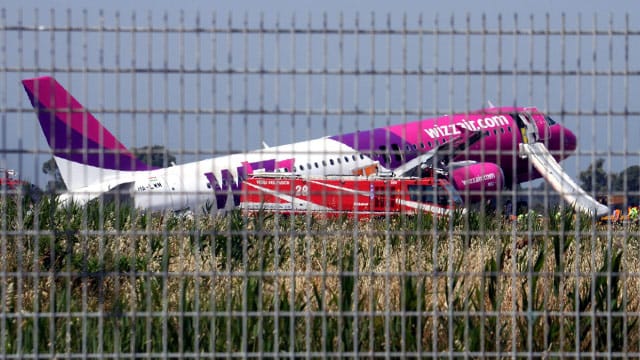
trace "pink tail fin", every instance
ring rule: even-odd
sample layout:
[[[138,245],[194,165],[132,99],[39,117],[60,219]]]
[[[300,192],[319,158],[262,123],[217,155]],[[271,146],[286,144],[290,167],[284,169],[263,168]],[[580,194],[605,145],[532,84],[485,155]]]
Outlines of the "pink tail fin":
[[[107,169],[130,171],[137,170],[147,170],[151,168],[140,161],[121,143],[88,111],[64,88],[53,77],[46,76],[22,80],[25,89],[37,114],[42,129],[55,156],[86,165]]]
[[[69,173],[76,173],[76,177],[82,176],[75,171],[90,167],[104,170],[123,171],[152,170],[150,166],[140,161],[64,88],[53,78],[48,76],[22,80],[23,85],[36,112],[43,132],[59,166],[62,170],[61,162],[65,163]],[[83,184],[91,183],[91,179],[86,179]],[[67,178],[63,172],[63,177],[68,186]]]

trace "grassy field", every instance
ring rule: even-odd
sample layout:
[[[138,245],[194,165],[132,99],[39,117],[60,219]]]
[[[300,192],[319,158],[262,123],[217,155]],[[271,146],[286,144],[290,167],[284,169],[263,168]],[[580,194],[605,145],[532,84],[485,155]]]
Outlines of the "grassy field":
[[[640,353],[640,278],[638,224],[600,225],[567,211],[557,216],[531,217],[518,223],[473,212],[448,219],[435,219],[428,216],[396,216],[368,221],[263,215],[248,218],[238,211],[216,216],[164,213],[146,214],[124,206],[94,204],[61,207],[48,197],[33,208],[28,201],[5,197],[0,203],[0,348],[6,356],[23,357],[30,354],[146,354],[152,357],[204,355],[228,356],[323,355],[482,355],[570,355],[580,352],[626,354]]]

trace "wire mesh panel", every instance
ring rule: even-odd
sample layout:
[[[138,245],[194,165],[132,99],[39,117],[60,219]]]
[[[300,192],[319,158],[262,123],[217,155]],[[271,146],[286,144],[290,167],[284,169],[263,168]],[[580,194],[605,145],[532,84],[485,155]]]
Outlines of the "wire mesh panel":
[[[340,15],[209,14],[181,12],[37,11],[0,11],[1,200],[0,205],[0,344],[4,358],[415,357],[565,357],[586,356],[633,357],[640,355],[638,240],[640,106],[632,98],[639,88],[640,30],[628,17],[568,16],[385,14]]]

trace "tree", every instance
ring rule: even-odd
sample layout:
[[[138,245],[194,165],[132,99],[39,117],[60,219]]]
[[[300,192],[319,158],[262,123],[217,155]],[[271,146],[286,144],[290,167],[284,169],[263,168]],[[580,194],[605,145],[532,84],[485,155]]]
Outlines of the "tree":
[[[57,192],[66,190],[66,186],[63,180],[60,172],[54,158],[52,157],[42,165],[42,169],[43,173],[54,178],[47,182],[46,189],[44,189],[48,192]]]
[[[607,182],[610,181],[611,185],[610,191],[613,193],[624,194],[629,205],[636,205],[640,204],[640,166],[635,165],[627,168],[619,173],[606,173],[603,166],[605,159],[598,159],[584,171],[579,174],[580,181],[582,182],[581,186],[587,191],[592,191],[599,195],[609,194],[609,190]]]
[[[610,177],[614,183],[615,179],[615,175],[610,175],[605,171],[603,166],[605,159],[599,158],[584,171],[579,173],[579,178],[581,182],[581,186],[585,191],[599,194],[608,193],[608,181]]]
[[[167,167],[175,163],[176,157],[167,149],[161,145],[154,145],[150,146],[135,148],[132,149],[132,153],[140,160],[145,163],[152,166],[159,167]]]
[[[626,193],[630,205],[640,205],[640,166],[635,165],[629,167],[618,174],[615,178],[615,182],[612,184],[613,190]]]

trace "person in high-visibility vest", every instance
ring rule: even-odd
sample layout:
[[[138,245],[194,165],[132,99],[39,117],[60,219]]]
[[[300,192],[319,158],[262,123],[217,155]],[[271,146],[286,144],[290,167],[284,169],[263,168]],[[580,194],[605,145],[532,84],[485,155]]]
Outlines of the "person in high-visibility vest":
[[[634,207],[636,206],[630,208],[628,214],[630,222],[631,221],[636,221],[638,218],[638,207]]]
[[[615,209],[612,217],[611,222],[614,223],[618,222],[620,219],[621,214],[621,210],[619,209]]]

